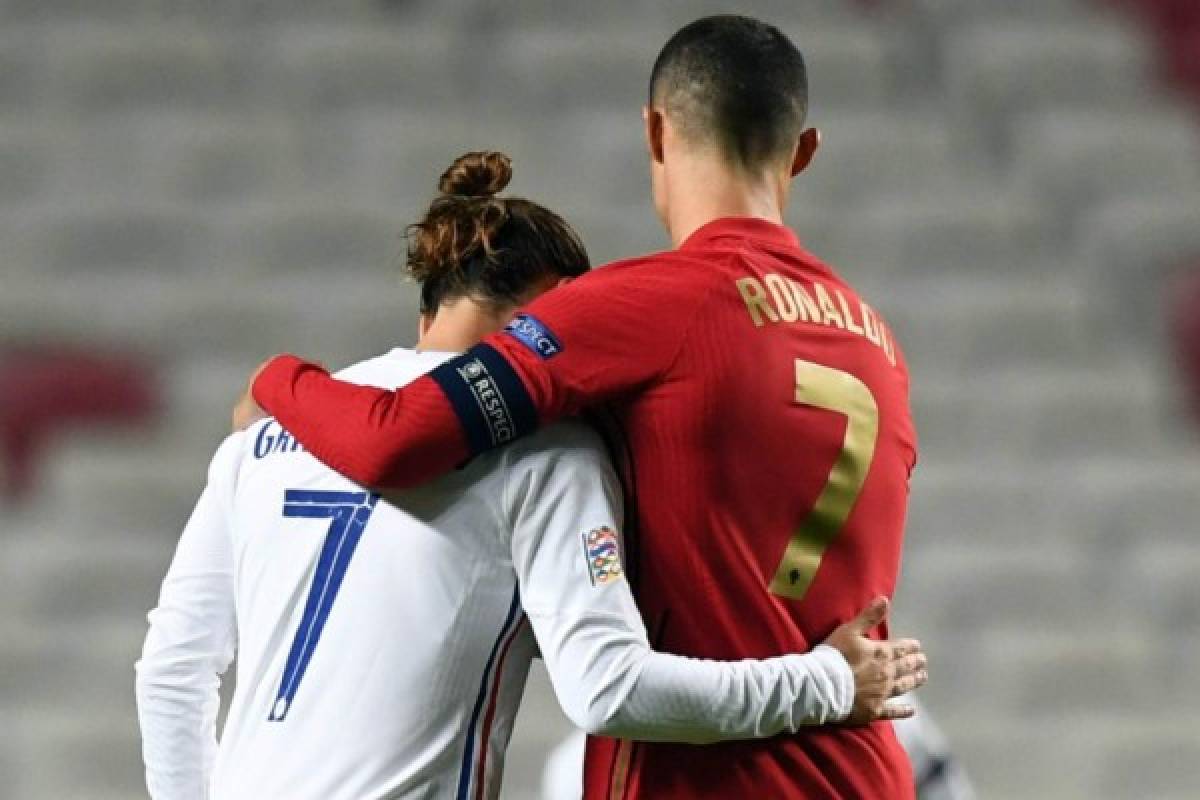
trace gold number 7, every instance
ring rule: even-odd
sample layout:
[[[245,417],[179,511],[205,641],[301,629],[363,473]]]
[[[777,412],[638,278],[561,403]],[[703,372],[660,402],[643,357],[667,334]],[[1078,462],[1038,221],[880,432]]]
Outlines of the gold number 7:
[[[872,393],[862,381],[847,372],[799,359],[795,362],[795,403],[844,414],[848,419],[842,448],[832,468],[827,481],[809,513],[790,540],[769,587],[772,593],[793,599],[801,599],[809,588],[827,548],[843,527],[863,486],[873,458],[878,430],[878,408]]]

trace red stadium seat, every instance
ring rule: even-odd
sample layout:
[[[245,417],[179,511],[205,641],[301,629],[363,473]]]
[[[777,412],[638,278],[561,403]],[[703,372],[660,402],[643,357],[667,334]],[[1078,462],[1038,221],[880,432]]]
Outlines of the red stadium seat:
[[[29,346],[0,351],[0,458],[4,462],[0,491],[7,500],[17,500],[32,488],[40,455],[49,438],[64,427],[92,424],[139,424],[152,421],[161,406],[158,387],[148,366],[131,357],[57,346]]]
[[[1181,374],[1196,420],[1200,423],[1200,312],[1200,268],[1196,271],[1179,279],[1170,293],[1170,320],[1171,334]]]
[[[1112,0],[1112,4],[1125,7],[1134,13],[1140,14],[1148,23],[1159,39],[1163,52],[1164,71],[1168,79],[1200,101],[1200,4],[1194,0]]]
[[[1144,13],[1148,13],[1155,22],[1165,30],[1170,29],[1178,30],[1184,28],[1200,25],[1200,7],[1192,0],[1141,0],[1135,5],[1140,5]]]
[[[1168,63],[1168,75],[1172,81],[1190,93],[1195,100],[1200,100],[1200,22],[1192,27],[1169,35],[1172,41]]]

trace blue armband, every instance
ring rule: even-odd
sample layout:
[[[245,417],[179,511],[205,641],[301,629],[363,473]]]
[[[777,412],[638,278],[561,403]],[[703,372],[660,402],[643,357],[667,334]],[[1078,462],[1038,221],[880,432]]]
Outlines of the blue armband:
[[[465,430],[471,454],[475,455],[505,444],[519,437],[532,433],[537,428],[537,414],[527,390],[515,370],[499,352],[487,344],[478,344],[465,353],[446,362],[430,372],[430,376],[444,391]]]

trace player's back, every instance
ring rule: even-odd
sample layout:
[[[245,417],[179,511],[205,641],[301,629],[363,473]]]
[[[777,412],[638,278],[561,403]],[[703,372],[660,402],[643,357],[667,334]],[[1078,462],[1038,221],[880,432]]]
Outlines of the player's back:
[[[672,271],[672,280],[696,300],[696,319],[669,370],[655,386],[614,408],[624,446],[628,505],[637,515],[627,534],[629,569],[653,644],[667,651],[708,658],[762,657],[810,649],[878,594],[892,595],[898,571],[909,476],[915,461],[915,436],[908,406],[908,377],[901,353],[880,317],[827,267],[801,249],[787,230],[765,222],[727,220],[698,232],[679,251],[645,259],[621,278],[634,287],[638,270]],[[904,798],[913,792],[908,765],[886,722],[861,729],[817,729],[796,737],[706,747],[702,755],[687,746],[595,741],[588,746],[588,798]]]
[[[232,513],[238,634],[237,686],[213,775],[214,798],[312,797],[333,798],[495,796],[504,752],[534,641],[522,621],[507,536],[497,514],[499,453],[489,454],[426,487],[380,498],[343,478],[308,455],[273,419],[252,426],[244,439]],[[398,350],[348,369],[341,377],[352,382],[392,387],[406,383],[450,356]]]

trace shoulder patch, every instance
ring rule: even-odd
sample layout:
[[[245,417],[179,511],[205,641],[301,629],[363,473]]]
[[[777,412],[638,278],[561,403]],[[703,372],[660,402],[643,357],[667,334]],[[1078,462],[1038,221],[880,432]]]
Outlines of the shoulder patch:
[[[609,584],[621,578],[623,574],[616,532],[607,525],[582,534],[584,553],[592,585],[597,587]]]

